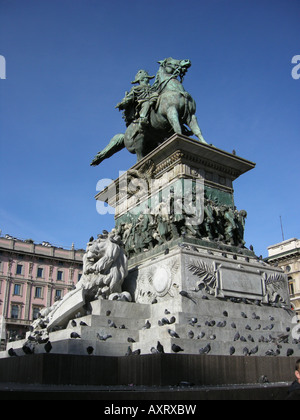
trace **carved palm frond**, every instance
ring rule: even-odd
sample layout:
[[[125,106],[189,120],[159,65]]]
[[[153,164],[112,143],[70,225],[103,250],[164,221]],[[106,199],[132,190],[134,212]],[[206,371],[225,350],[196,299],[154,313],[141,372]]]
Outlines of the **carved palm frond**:
[[[208,264],[205,262],[200,260],[200,261],[190,263],[188,266],[189,271],[190,271],[195,275],[200,278],[201,282],[200,284],[202,283],[209,289],[214,289],[216,286],[216,275],[212,265]]]

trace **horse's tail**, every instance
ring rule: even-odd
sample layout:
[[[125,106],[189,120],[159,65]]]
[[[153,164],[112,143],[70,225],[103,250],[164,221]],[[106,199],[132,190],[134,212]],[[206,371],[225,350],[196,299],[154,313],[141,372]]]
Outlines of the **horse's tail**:
[[[109,144],[101,151],[97,154],[93,160],[90,165],[93,166],[99,165],[103,160],[108,158],[112,156],[112,155],[121,150],[125,147],[124,140],[124,134],[117,134],[111,139]]]

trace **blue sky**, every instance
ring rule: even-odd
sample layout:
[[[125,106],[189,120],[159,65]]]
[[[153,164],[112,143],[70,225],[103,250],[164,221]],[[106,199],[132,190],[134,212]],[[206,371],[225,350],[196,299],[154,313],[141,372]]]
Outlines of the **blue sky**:
[[[115,178],[134,164],[137,159],[125,150],[95,168],[88,166],[95,154],[107,144],[113,135],[124,132],[124,122],[115,106],[130,88],[130,82],[141,67],[154,74],[158,71],[157,61],[170,56],[179,59],[188,58],[193,63],[184,80],[184,87],[195,99],[197,106],[196,114],[205,139],[219,148],[230,152],[235,149],[238,155],[256,163],[257,167],[235,181],[235,203],[238,209],[245,209],[248,213],[245,238],[248,246],[252,243],[257,254],[267,256],[267,247],[282,240],[280,221],[282,215],[285,238],[300,237],[299,220],[299,185],[300,81],[292,78],[292,57],[300,54],[300,0],[152,0],[0,0],[0,54],[6,58],[6,79],[0,79],[0,155],[1,159],[0,198],[0,230],[22,239],[31,238],[38,242],[47,241],[60,246],[84,248],[90,236],[114,226],[113,215],[99,215],[96,210],[96,183],[103,178]]]

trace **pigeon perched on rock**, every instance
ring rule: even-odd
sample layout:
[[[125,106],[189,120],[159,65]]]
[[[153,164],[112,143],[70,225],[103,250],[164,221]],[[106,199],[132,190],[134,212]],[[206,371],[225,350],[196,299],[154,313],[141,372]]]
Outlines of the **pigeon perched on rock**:
[[[188,333],[188,337],[189,339],[193,339],[194,337],[194,332],[193,331],[189,331]]]
[[[88,354],[91,355],[93,353],[94,349],[92,346],[88,346],[86,349]]]
[[[125,356],[128,356],[132,355],[132,350],[130,346],[129,345],[126,353]]]
[[[180,295],[189,299],[195,303],[196,305],[196,301],[189,295],[189,293],[183,290],[179,292]]]
[[[164,353],[164,348],[162,344],[158,341],[157,343],[157,347],[156,347],[159,353]]]
[[[237,332],[234,337],[234,341],[238,341],[240,339],[240,335],[239,332]]]
[[[208,354],[211,350],[211,345],[208,343],[204,348],[200,348],[199,350],[199,354]]]
[[[168,332],[171,337],[176,338],[181,338],[179,336],[174,330],[168,329]]]
[[[135,343],[136,342],[133,338],[129,337],[128,336],[127,341],[130,343]]]
[[[293,355],[294,354],[294,350],[290,348],[288,349],[287,350],[287,356],[289,357]]]
[[[258,351],[258,346],[254,347],[254,348],[250,350],[249,355],[253,355],[257,353]]]
[[[77,325],[76,321],[74,320],[71,321],[71,326],[74,327],[78,326]]]
[[[105,341],[110,338],[111,338],[113,337],[109,334],[99,335],[101,334],[97,333],[97,338],[101,341]]]
[[[244,347],[243,351],[243,355],[246,356],[250,355],[249,354],[249,351],[247,347]]]
[[[70,338],[74,339],[81,338],[81,337],[78,333],[74,332],[73,331],[70,335]]]
[[[17,356],[17,354],[13,348],[11,348],[8,350],[8,354],[10,357]]]
[[[80,321],[80,326],[88,326],[87,323],[83,322],[85,321]]]
[[[142,328],[143,330],[150,329],[151,328],[151,324],[148,319],[145,324]]]
[[[235,349],[232,345],[230,348],[229,354],[230,352],[230,355],[233,355],[235,353]]]
[[[50,353],[50,352],[52,349],[52,345],[50,341],[48,341],[44,346],[44,350],[45,348],[46,353]]]
[[[184,351],[184,349],[183,349],[179,346],[175,344],[172,344],[172,351],[176,353]]]

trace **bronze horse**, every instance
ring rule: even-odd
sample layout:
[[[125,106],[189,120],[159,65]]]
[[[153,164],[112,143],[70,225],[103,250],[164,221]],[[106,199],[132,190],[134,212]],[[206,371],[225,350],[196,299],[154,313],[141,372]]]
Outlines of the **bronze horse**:
[[[183,78],[191,64],[190,60],[176,60],[172,58],[167,58],[158,62],[160,65],[152,90],[158,93],[158,100],[154,107],[151,108],[149,116],[149,124],[146,128],[141,130],[138,120],[134,120],[128,125],[125,134],[117,134],[111,140],[107,147],[97,154],[91,164],[93,166],[100,164],[103,160],[126,147],[128,151],[137,155],[137,162],[153,150],[167,138],[175,133],[189,135],[193,134],[198,138],[200,142],[207,144],[203,137],[195,115],[196,110],[196,106],[195,102],[189,93],[184,90],[182,83]]]

